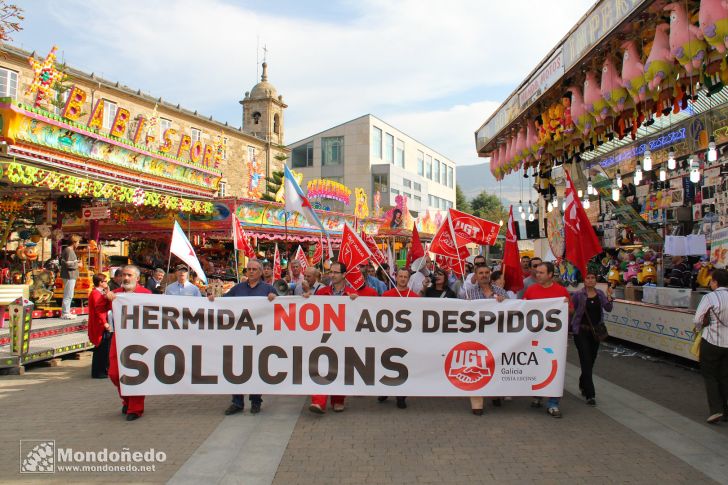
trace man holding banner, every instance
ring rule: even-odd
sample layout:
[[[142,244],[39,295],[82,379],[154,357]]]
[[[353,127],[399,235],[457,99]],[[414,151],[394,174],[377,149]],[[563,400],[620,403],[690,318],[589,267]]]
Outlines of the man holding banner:
[[[275,300],[276,294],[274,287],[262,281],[262,275],[263,265],[258,259],[251,259],[247,262],[246,271],[247,280],[236,285],[227,292],[223,297],[240,297],[263,296],[267,297],[269,301]],[[232,401],[229,407],[225,411],[225,415],[232,415],[244,411],[244,395],[240,394],[232,395]],[[248,397],[251,402],[251,414],[257,414],[261,411],[262,397],[260,394],[252,394]],[[208,299],[214,302],[214,296],[208,292]]]
[[[352,287],[348,286],[346,278],[347,268],[344,263],[336,262],[331,264],[331,276],[332,282],[330,286],[325,286],[318,291],[317,295],[326,296],[341,296],[348,295],[352,300],[357,298],[357,293]],[[310,411],[317,414],[324,414],[326,411],[327,401],[329,400],[329,395],[312,395],[311,400]],[[343,412],[345,408],[345,396],[339,395],[332,395],[330,399],[334,412]]]

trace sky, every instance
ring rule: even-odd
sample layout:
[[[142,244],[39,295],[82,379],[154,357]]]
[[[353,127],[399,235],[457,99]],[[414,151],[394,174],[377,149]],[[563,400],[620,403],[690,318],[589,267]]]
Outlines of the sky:
[[[17,2],[24,10],[23,32],[13,34],[12,44],[45,56],[53,44],[59,46],[59,58],[78,69],[104,77],[235,126],[241,125],[242,110],[238,102],[258,80],[264,45],[270,80],[289,106],[284,117],[287,144],[370,112],[461,165],[482,163],[475,150],[474,132],[589,9],[594,0],[431,1],[427,0],[252,1],[244,0],[127,0],[123,2],[103,0],[36,0]],[[503,183],[503,198],[517,200],[518,175],[512,175]],[[497,186],[488,170],[483,171],[483,188]]]

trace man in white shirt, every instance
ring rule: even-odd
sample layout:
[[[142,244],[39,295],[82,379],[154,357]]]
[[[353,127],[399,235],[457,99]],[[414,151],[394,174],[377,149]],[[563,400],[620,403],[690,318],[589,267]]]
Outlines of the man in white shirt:
[[[476,276],[476,270],[472,271],[474,272],[468,274],[465,278],[463,284],[458,292],[458,297],[462,299],[466,299],[467,292],[473,291],[479,287],[478,280]],[[477,255],[473,260],[474,269],[481,265],[486,265],[486,258],[482,255]]]
[[[176,269],[176,275],[177,281],[167,286],[165,293],[165,295],[188,296],[201,297],[202,295],[198,287],[195,285],[188,281],[189,269],[184,265],[179,265]]]
[[[304,275],[302,271],[302,267],[300,261],[294,259],[290,261],[289,265],[290,271],[290,283],[293,285],[298,285],[304,281]]]

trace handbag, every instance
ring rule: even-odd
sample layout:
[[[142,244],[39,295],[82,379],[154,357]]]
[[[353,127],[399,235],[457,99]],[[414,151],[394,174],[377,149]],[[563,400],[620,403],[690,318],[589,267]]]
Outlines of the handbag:
[[[594,325],[590,318],[588,314],[585,309],[584,315],[588,322],[591,333],[595,340],[602,342],[606,340],[609,336],[608,331],[604,322],[600,321],[597,325]]]
[[[692,344],[690,349],[690,353],[696,357],[696,359],[700,360],[700,350],[702,339],[702,330],[706,328],[710,325],[710,315],[711,311],[714,314],[717,321],[720,325],[724,325],[720,319],[712,306],[711,306],[708,311],[703,317],[703,325],[701,329],[694,328],[695,336]]]

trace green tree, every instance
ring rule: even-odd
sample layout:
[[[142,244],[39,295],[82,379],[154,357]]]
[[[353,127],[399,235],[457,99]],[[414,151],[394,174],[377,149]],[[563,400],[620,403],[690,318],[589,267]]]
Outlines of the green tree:
[[[283,184],[284,172],[282,171],[272,171],[270,177],[266,179],[266,191],[262,194],[261,199],[268,201],[275,201],[275,197],[277,192]]]
[[[460,186],[456,184],[456,209],[462,212],[471,214],[472,212],[471,207]]]
[[[482,191],[481,193],[470,201],[471,213],[476,216],[496,223],[507,218],[507,213],[500,199],[495,195]]]

